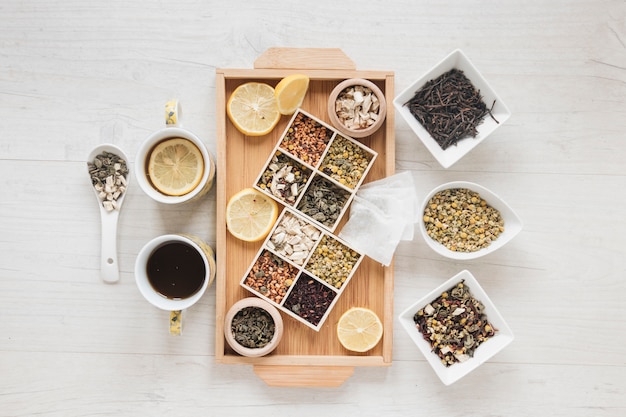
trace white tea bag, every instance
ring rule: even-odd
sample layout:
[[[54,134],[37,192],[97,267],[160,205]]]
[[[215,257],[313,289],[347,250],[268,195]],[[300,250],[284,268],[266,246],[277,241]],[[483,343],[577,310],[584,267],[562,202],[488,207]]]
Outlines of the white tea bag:
[[[405,222],[405,225],[401,240],[412,240],[414,237],[414,226],[419,217],[417,199],[415,191],[413,178],[410,172],[406,171],[364,185],[358,190],[357,195],[375,205],[387,215],[400,218]]]
[[[404,219],[394,216],[390,216],[384,212],[376,205],[367,200],[355,195],[350,208],[350,218],[341,230],[339,237],[346,241],[353,248],[386,266],[390,265],[393,255],[402,236],[405,228],[405,223]]]

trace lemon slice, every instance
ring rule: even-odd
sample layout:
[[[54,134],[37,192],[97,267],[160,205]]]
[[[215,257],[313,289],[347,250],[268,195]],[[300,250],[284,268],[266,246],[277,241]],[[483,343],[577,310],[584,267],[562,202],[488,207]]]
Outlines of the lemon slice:
[[[281,116],[276,103],[276,99],[274,95],[274,88],[265,83],[253,82],[248,82],[237,87],[230,97],[227,104],[227,113],[231,121],[239,131],[249,136],[262,136],[271,132],[279,121]]]
[[[382,323],[376,314],[372,311],[368,309],[360,307],[353,307],[344,313],[341,317],[337,325],[337,335],[340,342],[346,349],[357,352],[365,352],[371,349],[379,343],[383,333],[383,327]]]
[[[303,74],[292,74],[282,79],[276,86],[275,91],[275,95],[279,112],[284,115],[291,115],[302,105],[304,98],[308,90],[309,82],[309,77]]]
[[[173,138],[164,140],[156,145],[151,152],[148,163],[148,172],[150,180],[156,189],[162,193],[167,195],[178,196],[186,194],[192,191],[197,187],[201,180],[204,172],[204,164],[201,152],[197,146],[187,139],[179,138]]]
[[[229,232],[234,236],[239,239],[250,242],[256,242],[266,237],[277,219],[278,211],[278,204],[269,197],[260,192],[250,188],[245,188],[231,197],[227,205],[226,212],[226,221]]]

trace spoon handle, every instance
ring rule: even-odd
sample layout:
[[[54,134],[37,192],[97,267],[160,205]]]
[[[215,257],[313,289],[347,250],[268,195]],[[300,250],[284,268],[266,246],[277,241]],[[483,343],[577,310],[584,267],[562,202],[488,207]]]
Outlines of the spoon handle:
[[[105,283],[115,283],[119,281],[119,273],[116,243],[117,227],[117,223],[119,212],[116,210],[110,212],[102,211],[101,220],[102,227],[101,234],[101,277]]]

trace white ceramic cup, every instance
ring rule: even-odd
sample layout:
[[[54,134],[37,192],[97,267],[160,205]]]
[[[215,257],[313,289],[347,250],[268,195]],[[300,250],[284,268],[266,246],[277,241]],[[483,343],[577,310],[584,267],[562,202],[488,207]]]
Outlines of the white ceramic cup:
[[[214,182],[216,167],[214,157],[208,150],[204,144],[194,133],[182,128],[182,107],[178,100],[169,100],[165,106],[165,127],[153,133],[147,137],[139,147],[135,161],[135,172],[138,184],[143,191],[150,197],[158,202],[166,204],[175,204],[182,203],[194,200],[206,194],[212,187]],[[201,180],[197,186],[191,192],[178,196],[166,195],[155,188],[149,178],[147,171],[147,163],[150,157],[151,152],[158,143],[170,138],[182,138],[190,141],[199,149],[202,155],[204,168]]]
[[[159,309],[170,311],[170,321],[169,326],[171,334],[180,335],[182,331],[182,310],[189,308],[199,301],[214,280],[216,271],[215,260],[213,249],[205,242],[196,236],[185,234],[169,234],[156,237],[144,245],[137,256],[135,264],[135,279],[139,290],[146,300]],[[151,283],[148,274],[148,262],[154,252],[165,245],[173,242],[179,242],[187,244],[196,250],[201,256],[204,262],[205,272],[204,280],[200,289],[188,297],[184,298],[168,298],[156,290]]]

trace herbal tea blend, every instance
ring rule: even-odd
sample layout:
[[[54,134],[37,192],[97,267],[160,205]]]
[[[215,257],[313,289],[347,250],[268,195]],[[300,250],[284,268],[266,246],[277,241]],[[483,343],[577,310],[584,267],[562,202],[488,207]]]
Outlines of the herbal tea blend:
[[[342,136],[338,135],[333,142],[328,151],[320,167],[320,170],[341,184],[353,189],[358,185],[369,165],[373,155],[355,143],[346,139]]]
[[[245,285],[276,303],[280,304],[296,276],[297,270],[294,266],[285,261],[278,256],[266,250],[264,250],[253,265],[253,266],[245,280]]]
[[[236,341],[241,345],[247,348],[261,348],[267,345],[273,338],[275,331],[275,324],[273,319],[267,311],[258,307],[245,307],[234,315],[231,324],[231,331]]]
[[[445,246],[449,250],[459,252],[474,252],[487,247],[504,231],[504,221],[499,211],[491,206],[476,192],[463,188],[451,188],[436,193],[428,202],[423,214],[423,222],[429,237]]]
[[[342,211],[350,196],[349,192],[340,188],[328,180],[320,176],[316,176],[312,180],[311,184],[303,196],[298,205],[297,209],[306,215],[326,226],[331,227],[337,222]]]
[[[88,162],[88,170],[90,174],[93,186],[98,193],[98,196],[104,208],[108,211],[119,209],[118,200],[126,190],[127,182],[127,176],[129,172],[126,161],[119,156],[113,153],[106,151],[97,155],[92,162]]]
[[[456,363],[465,361],[472,357],[479,345],[495,335],[497,330],[490,324],[484,310],[484,305],[473,297],[468,287],[462,281],[443,293],[436,299],[415,314],[413,320],[426,341],[430,343],[434,353],[438,355],[443,364],[447,367]]]
[[[300,159],[313,166],[317,165],[332,135],[332,131],[325,127],[315,120],[299,112],[296,116],[291,126],[288,130],[280,145],[280,147]]]
[[[462,139],[468,137],[477,137],[477,127],[488,113],[493,118],[491,111],[495,102],[488,109],[479,92],[462,71],[457,69],[452,69],[435,79],[428,81],[406,104],[413,115],[444,150],[451,146],[456,144]]]
[[[298,279],[294,285],[294,287],[285,301],[284,306],[313,325],[317,326],[330,306],[337,293],[328,287],[307,274],[303,273]]]
[[[304,165],[299,163],[280,151],[276,151],[266,169],[259,180],[257,185],[263,190],[268,190],[271,194],[285,203],[290,205],[294,205],[299,195],[304,188],[312,172]]]

